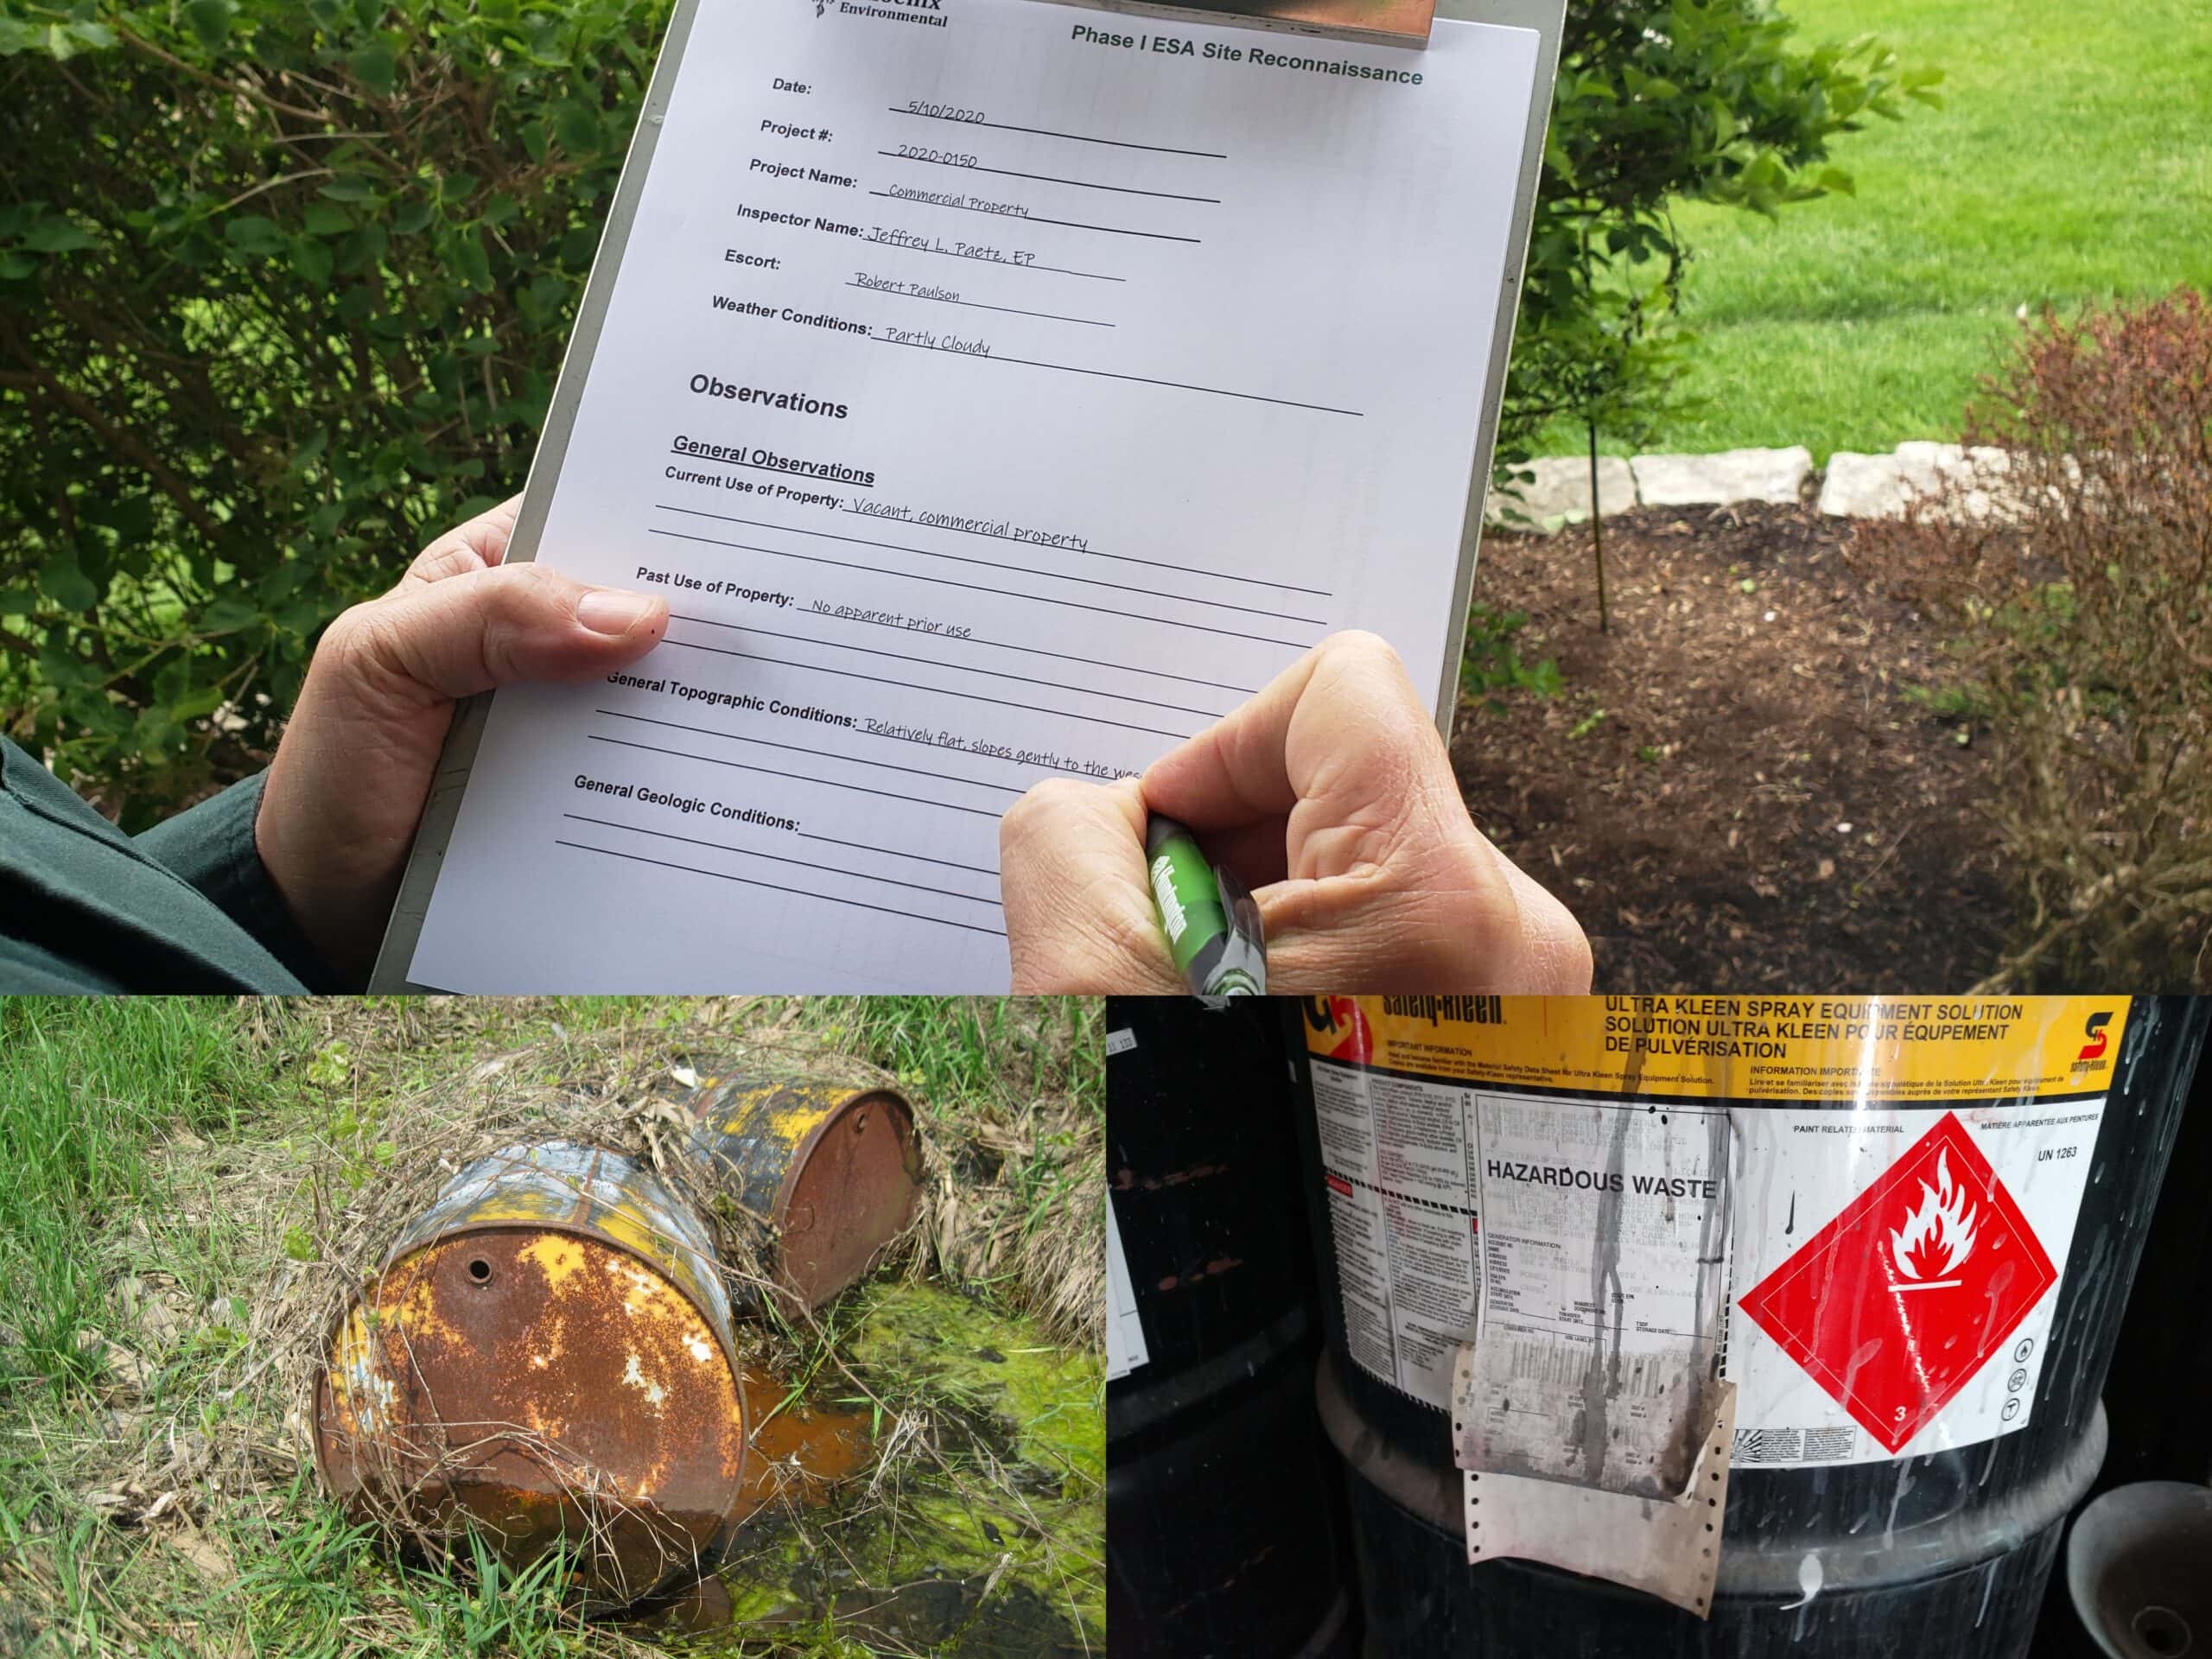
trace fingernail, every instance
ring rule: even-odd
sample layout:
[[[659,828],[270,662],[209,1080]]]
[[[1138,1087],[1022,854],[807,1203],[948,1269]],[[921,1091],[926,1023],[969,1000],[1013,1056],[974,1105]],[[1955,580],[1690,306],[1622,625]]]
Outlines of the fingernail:
[[[577,605],[576,620],[586,629],[602,635],[624,636],[634,631],[655,607],[655,601],[648,596],[614,590],[595,590],[586,594]]]

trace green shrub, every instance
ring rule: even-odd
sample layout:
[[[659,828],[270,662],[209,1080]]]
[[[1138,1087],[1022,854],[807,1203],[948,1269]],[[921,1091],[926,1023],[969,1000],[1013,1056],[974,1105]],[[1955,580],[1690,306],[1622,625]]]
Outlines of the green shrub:
[[[1899,118],[1909,99],[1933,104],[1939,71],[1901,69],[1893,53],[1870,37],[1798,51],[1795,25],[1768,0],[1568,0],[1561,56],[1500,437],[1500,472],[1525,459],[1543,427],[1565,416],[1634,440],[1656,412],[1680,356],[1669,331],[1690,254],[1670,215],[1675,200],[1691,198],[1772,215],[1785,205],[1853,188],[1848,175],[1827,163],[1831,142],[1876,117]]]
[[[429,535],[521,486],[667,10],[665,0],[213,0],[59,9],[0,3],[0,727],[57,756],[61,771],[123,796],[133,823],[247,769],[272,745],[317,632],[343,607],[387,586]]]

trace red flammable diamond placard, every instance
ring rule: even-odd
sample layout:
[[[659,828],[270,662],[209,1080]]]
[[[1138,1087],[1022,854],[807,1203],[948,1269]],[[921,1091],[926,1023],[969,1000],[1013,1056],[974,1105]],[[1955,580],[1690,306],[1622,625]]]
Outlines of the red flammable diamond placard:
[[[2059,1274],[2015,1201],[1955,1115],[1948,1113],[1917,1144],[1739,1302],[1739,1306],[1888,1450],[1894,1454],[1955,1397],[2056,1282]]]

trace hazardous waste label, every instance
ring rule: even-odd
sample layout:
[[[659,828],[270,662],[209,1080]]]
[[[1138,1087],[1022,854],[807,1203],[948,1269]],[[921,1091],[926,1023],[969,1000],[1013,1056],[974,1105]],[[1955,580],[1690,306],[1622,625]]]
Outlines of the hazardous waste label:
[[[2008,1189],[1955,1114],[1948,1113],[1883,1175],[1740,1300],[1742,1311],[1889,1452],[1897,1453],[1951,1402],[1992,1357],[2010,1345],[2018,1326],[2057,1281],[2058,1271]]]

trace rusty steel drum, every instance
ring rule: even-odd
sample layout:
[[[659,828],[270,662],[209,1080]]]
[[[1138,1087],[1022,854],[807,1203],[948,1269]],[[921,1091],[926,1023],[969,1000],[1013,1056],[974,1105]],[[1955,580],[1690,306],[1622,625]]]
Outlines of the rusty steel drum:
[[[923,1179],[912,1110],[905,1098],[888,1090],[858,1090],[815,1083],[771,1083],[732,1077],[704,1079],[687,1105],[693,1120],[690,1145],[763,1233],[764,1264],[783,1301],[806,1309],[819,1307],[858,1280],[913,1219]]]
[[[591,1611],[605,1611],[689,1582],[718,1561],[745,1484],[748,1436],[730,1312],[705,1228],[647,1169],[613,1152],[560,1142],[511,1147],[465,1167],[402,1235],[333,1333],[315,1395],[315,1455],[325,1484],[353,1514],[382,1516],[406,1535],[440,1536],[473,1527],[518,1567],[566,1542]]]

